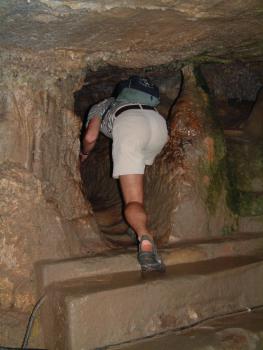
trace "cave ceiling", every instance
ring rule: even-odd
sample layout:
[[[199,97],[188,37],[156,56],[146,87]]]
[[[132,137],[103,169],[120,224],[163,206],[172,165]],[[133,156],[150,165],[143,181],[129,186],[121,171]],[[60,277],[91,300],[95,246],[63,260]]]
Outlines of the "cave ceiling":
[[[235,0],[231,1],[213,0],[153,0],[149,1],[129,0],[73,0],[69,1],[51,0],[0,0],[0,56],[3,64],[15,62],[26,66],[52,71],[73,70],[89,66],[95,68],[104,64],[122,67],[144,67],[165,64],[170,62],[205,61],[227,61],[231,60],[256,61],[263,59],[263,0]]]

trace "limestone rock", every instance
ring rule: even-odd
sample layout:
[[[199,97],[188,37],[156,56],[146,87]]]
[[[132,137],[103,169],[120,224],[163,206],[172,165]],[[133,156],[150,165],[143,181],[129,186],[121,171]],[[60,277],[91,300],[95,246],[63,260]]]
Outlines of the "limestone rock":
[[[227,227],[231,231],[234,225],[234,221],[231,213],[226,204],[226,170],[223,165],[225,150],[223,136],[214,121],[213,116],[209,111],[209,98],[199,85],[192,66],[183,68],[184,80],[182,91],[172,112],[171,118],[168,122],[171,130],[170,140],[156,161],[153,167],[148,169],[146,180],[146,201],[150,216],[150,224],[156,235],[162,241],[172,241],[204,237],[212,235],[222,235]],[[157,209],[156,203],[157,199],[159,205]]]
[[[194,57],[201,60],[208,60],[217,56],[221,60],[232,58],[252,59],[262,58],[262,4],[260,0],[223,2],[218,0],[190,1],[185,0],[163,1],[127,1],[121,0],[103,1],[59,1],[39,0],[29,1],[17,0],[12,2],[3,0],[0,7],[2,37],[0,41],[2,59],[5,65],[16,62],[31,69],[37,68],[42,71],[63,76],[67,75],[69,71],[85,69],[86,65],[97,67],[105,63],[125,67],[142,67],[167,63],[173,61],[188,60]],[[34,58],[37,51],[37,59]]]
[[[0,274],[1,278],[0,299],[1,309],[11,307],[25,311],[30,309],[35,300],[35,277],[33,273],[33,266],[38,260],[64,258],[72,256],[79,256],[83,254],[81,244],[73,230],[70,234],[63,229],[65,224],[56,208],[52,203],[48,203],[45,199],[41,182],[30,172],[14,164],[6,163],[1,166],[0,175],[0,225],[1,229],[0,244]]]
[[[15,162],[32,172],[45,183],[45,189],[46,197],[50,200],[56,201],[62,216],[67,219],[76,219],[89,214],[89,208],[82,196],[79,185],[80,181],[77,168],[78,160],[78,150],[79,146],[78,137],[80,123],[66,105],[66,102],[62,98],[63,84],[60,92],[54,87],[48,91],[44,91],[45,87],[41,84],[37,84],[34,92],[34,85],[26,84],[17,86],[14,82],[10,81],[1,87],[3,108],[2,121],[0,130],[1,140],[0,163],[7,161]],[[73,98],[72,94],[68,94],[67,98],[70,102]],[[65,90],[69,87],[65,83]]]

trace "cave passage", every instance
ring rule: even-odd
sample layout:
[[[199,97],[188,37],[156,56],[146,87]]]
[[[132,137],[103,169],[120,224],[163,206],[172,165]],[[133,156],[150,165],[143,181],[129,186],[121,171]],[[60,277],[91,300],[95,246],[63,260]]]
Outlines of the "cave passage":
[[[201,86],[208,93],[210,106],[217,128],[224,131],[227,156],[232,162],[231,166],[238,168],[230,153],[237,154],[236,148],[240,150],[239,144],[245,144],[244,128],[253,108],[258,93],[263,84],[263,74],[259,75],[262,63],[246,64],[235,63],[228,65],[209,63],[197,67],[199,73],[197,80],[202,76]],[[111,177],[112,170],[111,151],[111,141],[104,136],[100,135],[94,150],[88,159],[81,167],[81,175],[84,196],[91,203],[99,228],[106,238],[112,242],[130,245],[131,241],[126,234],[128,228],[122,213],[122,202],[118,182]],[[134,69],[124,69],[110,66],[94,72],[88,71],[84,84],[81,89],[75,92],[75,113],[84,121],[90,107],[99,101],[111,96],[115,86],[120,80],[134,74],[145,75],[152,79],[160,89],[161,95],[161,103],[157,110],[166,118],[169,125],[172,113],[176,110],[176,102],[180,96],[180,90],[183,83],[182,72],[172,65],[165,67],[150,67],[142,70]],[[154,206],[166,206],[165,196],[179,196],[176,190],[156,200]],[[182,163],[179,159],[184,152],[186,140],[179,143],[179,156],[175,162]],[[157,173],[151,177],[156,177],[153,182],[157,182],[159,187],[163,186],[164,179]],[[232,206],[233,211],[238,209]],[[235,159],[239,156],[235,155]]]
[[[122,200],[118,182],[112,178],[111,140],[100,134],[99,138],[93,151],[89,158],[81,168],[81,175],[85,198],[90,201],[98,224],[101,231],[109,240],[126,244],[132,243],[128,236],[124,235],[127,231],[128,227],[123,216],[122,209]],[[159,112],[167,119],[171,108],[179,92],[181,81],[181,72],[170,67],[165,68],[161,67],[154,68],[150,67],[142,70],[132,69],[121,69],[117,67],[109,67],[100,71],[87,74],[86,82],[79,91],[75,91],[75,113],[84,121],[91,106],[99,101],[111,96],[117,83],[121,80],[127,78],[132,75],[143,75],[148,77],[159,87],[161,96],[161,103],[158,108]]]

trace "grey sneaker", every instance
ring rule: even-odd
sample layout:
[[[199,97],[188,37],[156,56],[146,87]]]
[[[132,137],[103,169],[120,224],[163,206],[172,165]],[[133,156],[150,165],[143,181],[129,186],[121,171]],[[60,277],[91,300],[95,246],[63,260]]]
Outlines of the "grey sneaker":
[[[143,235],[139,243],[138,260],[141,266],[142,272],[148,272],[152,271],[165,272],[165,266],[161,258],[157,252],[157,249],[155,244],[153,240],[150,236],[146,235]],[[152,245],[152,251],[142,251],[141,249],[141,245],[144,240],[145,242],[145,240],[149,241]]]

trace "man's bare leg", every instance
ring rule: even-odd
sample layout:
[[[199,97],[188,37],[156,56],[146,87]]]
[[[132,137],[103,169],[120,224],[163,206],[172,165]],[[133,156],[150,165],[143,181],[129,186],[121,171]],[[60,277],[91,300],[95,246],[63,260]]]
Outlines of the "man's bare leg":
[[[143,201],[144,197],[143,182],[143,174],[132,174],[128,175],[123,175],[119,176],[121,188],[124,199],[125,205],[125,209],[124,211],[126,219],[130,226],[134,229],[138,236],[139,241],[142,235],[152,236],[147,226],[147,215],[145,210]],[[148,241],[143,241],[141,248],[144,251],[152,251],[152,244]]]

